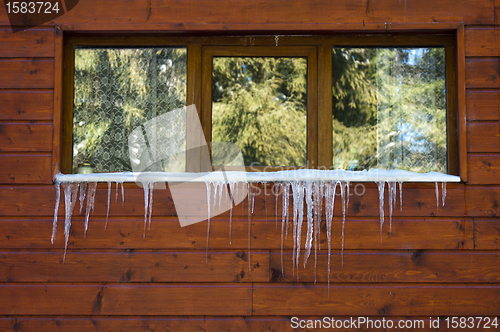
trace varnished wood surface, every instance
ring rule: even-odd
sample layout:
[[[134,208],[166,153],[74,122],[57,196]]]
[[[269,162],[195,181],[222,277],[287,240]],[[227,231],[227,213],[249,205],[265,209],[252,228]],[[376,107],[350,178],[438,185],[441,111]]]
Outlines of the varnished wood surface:
[[[467,103],[466,109],[467,111],[467,120],[471,121],[492,120],[496,121],[500,120],[499,114],[500,104],[500,92],[496,90],[469,90],[466,95]]]
[[[328,295],[328,286],[324,285],[303,284],[305,285],[256,285],[253,289],[253,305],[254,315],[378,315],[391,316],[404,315],[415,316],[424,315],[433,316],[444,315],[467,316],[496,316],[500,305],[500,298],[498,294],[500,286],[484,284],[468,285],[428,285],[424,286],[408,285],[346,285],[336,284],[330,286],[330,295]]]
[[[14,121],[18,120],[27,121],[43,120],[50,121],[53,119],[53,92],[49,90],[25,90],[1,91],[0,89],[0,105],[2,105],[2,110],[0,113],[0,121]]]
[[[2,166],[2,172],[0,172],[0,183],[9,184],[7,183],[26,184],[47,184],[52,183],[51,168],[51,154],[0,154],[0,163]],[[26,204],[31,204],[34,202],[23,202]]]
[[[496,153],[500,152],[500,124],[497,122],[470,122],[467,126],[467,151],[474,153]]]
[[[464,283],[473,282],[496,283],[500,282],[499,252],[449,251],[431,251],[421,250],[399,251],[344,251],[342,259],[342,251],[335,250],[331,252],[330,261],[331,268],[330,283],[388,283],[392,282],[425,283]],[[317,256],[317,266],[315,272],[315,259],[313,248],[305,269],[303,265],[303,258],[301,254],[298,274],[300,282],[328,282],[328,254],[323,249]],[[270,265],[272,272],[272,282],[297,282],[297,270],[294,271],[292,262],[293,252],[286,250],[283,256],[283,274],[281,263],[281,252],[272,250]]]
[[[12,33],[11,29],[3,27],[0,27],[0,58],[15,57],[54,57],[54,34],[52,28],[34,29],[16,33]]]
[[[468,164],[469,184],[500,184],[500,155],[496,154],[468,154]]]
[[[105,219],[91,216],[86,239],[84,233],[84,221],[82,217],[73,217],[68,250],[89,248],[100,249],[195,249],[206,250],[207,221],[181,228],[176,218],[153,218],[150,231],[148,226],[144,233],[144,219],[136,218],[110,218],[105,231]],[[392,234],[389,233],[390,225],[388,218],[383,226],[382,241],[380,237],[380,222],[378,218],[353,219],[348,217],[345,226],[345,249],[473,249],[473,228],[472,219],[453,218],[403,219],[395,218],[392,222]],[[65,218],[60,216],[56,241],[52,246],[50,239],[52,232],[52,219],[19,219],[1,218],[0,223],[3,236],[0,236],[0,248],[21,249],[64,249],[63,225]],[[234,217],[232,224],[232,242],[229,241],[229,218],[212,218],[210,225],[209,249],[248,250],[248,219]],[[274,220],[253,219],[251,223],[251,250],[279,250],[281,246],[281,223],[277,228]],[[335,218],[332,224],[332,249],[342,249],[342,218]],[[291,224],[287,235],[284,240],[284,249],[293,249],[292,228]],[[323,221],[321,228],[321,248],[327,248],[326,228]],[[302,247],[304,246],[307,222],[303,222]]]
[[[207,315],[246,316],[251,314],[252,300],[252,284],[245,285],[225,284],[145,284],[134,285],[110,284],[105,285],[91,284],[34,284],[0,284],[0,291],[3,299],[0,303],[0,315],[156,315]]]
[[[116,283],[138,283],[195,282],[209,283],[216,282],[233,282],[237,283],[252,282],[269,282],[269,252],[253,252],[251,256],[252,269],[249,273],[247,253],[242,251],[194,251],[190,250],[180,251],[160,251],[156,250],[138,251],[131,250],[121,251],[97,251],[85,250],[76,252],[70,251],[63,262],[63,251],[59,250],[51,251],[0,251],[0,282],[46,282],[55,283],[59,282]]]
[[[0,151],[4,152],[7,151],[11,152],[14,151],[37,151],[52,152],[52,139],[53,127],[51,123],[44,123],[38,124],[34,121],[29,124],[11,123],[0,123]]]
[[[0,88],[6,89],[19,88],[53,88],[54,84],[54,60],[38,59],[0,59]]]

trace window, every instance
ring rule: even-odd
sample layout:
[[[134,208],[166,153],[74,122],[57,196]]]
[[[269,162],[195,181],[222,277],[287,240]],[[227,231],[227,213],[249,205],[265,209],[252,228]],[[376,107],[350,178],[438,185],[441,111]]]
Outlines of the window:
[[[456,124],[455,52],[453,35],[439,35],[367,35],[317,36],[151,37],[111,38],[73,37],[67,39],[65,65],[65,87],[64,138],[62,173],[131,171],[144,155],[136,155],[128,148],[131,139],[150,153],[167,148],[176,152],[148,166],[147,171],[205,171],[227,164],[227,146],[220,143],[232,143],[241,150],[248,171],[270,171],[279,169],[308,168],[363,170],[371,168],[402,169],[420,172],[435,171],[458,175]],[[172,111],[187,104],[196,106],[204,135],[210,149],[209,164],[203,163],[201,155],[186,148],[177,151],[168,144],[151,142],[148,133],[153,132],[165,142],[173,142],[179,146],[189,146],[190,139],[189,120]],[[170,125],[168,130],[158,133],[158,120]]]

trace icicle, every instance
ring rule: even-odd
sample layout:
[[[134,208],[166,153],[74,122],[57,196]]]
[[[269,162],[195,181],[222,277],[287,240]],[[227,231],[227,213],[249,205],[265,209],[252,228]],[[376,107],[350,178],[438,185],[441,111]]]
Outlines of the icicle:
[[[219,194],[218,200],[219,198],[218,205],[218,212],[219,214],[222,213],[222,200],[224,185],[226,183],[222,182],[218,182]]]
[[[380,223],[380,237],[382,243],[382,232],[384,220],[384,193],[385,181],[380,181],[382,182],[377,182],[379,194],[379,203]]]
[[[399,186],[400,200],[400,212],[402,212],[403,203],[402,198],[403,197],[402,194],[402,189],[403,183],[402,181],[398,181]]]
[[[285,225],[288,224],[288,199],[289,183],[282,183],[280,184],[275,184],[281,186],[282,200],[282,218],[281,239],[281,260],[282,274],[284,278],[284,272],[283,251],[284,233]]]
[[[336,195],[337,182],[327,184],[326,188],[325,203],[325,209],[327,233],[328,247],[328,276],[327,274],[328,282],[328,287],[330,284],[331,248],[332,223],[334,210],[334,203]],[[329,286],[328,288],[328,295],[329,293]]]
[[[86,236],[87,231],[89,222],[89,216],[91,211],[94,210],[94,205],[95,197],[97,186],[97,182],[93,182],[88,185],[88,190],[86,206],[85,227],[84,235]]]
[[[285,182],[284,185],[285,187],[282,185],[282,189],[286,187],[286,196],[283,192],[283,189],[282,190],[282,201],[284,198],[285,202],[285,212],[281,212],[286,214],[286,224],[285,239],[288,239],[289,219],[289,208],[290,194],[291,186],[292,186],[291,182]]]
[[[310,255],[312,247],[313,234],[314,230],[313,205],[313,191],[312,182],[308,181],[305,188],[305,194],[307,213],[307,232],[305,245],[304,250],[304,256],[303,263],[305,269],[306,267],[307,261]]]
[[[295,196],[294,194],[294,218],[297,213],[297,218],[296,223],[294,220],[296,230],[295,235],[296,233],[295,241],[296,239],[296,248],[295,265],[297,269],[297,280],[299,280],[299,262],[301,243],[301,239],[302,227],[304,215],[304,194],[305,184],[302,182],[294,182],[295,188],[292,184],[292,189],[297,192]]]
[[[390,233],[392,233],[392,221],[393,209],[396,203],[396,182],[394,181],[390,181],[389,183],[388,181],[389,197],[389,203],[390,223]]]
[[[435,189],[436,201],[437,209],[439,209],[439,195],[438,182],[435,182]]]
[[[111,182],[108,182],[108,191],[107,208],[107,213],[106,218],[105,229],[107,229],[108,219],[109,218],[110,204],[111,187]]]
[[[145,235],[147,223],[149,198],[149,187],[150,183],[148,182],[142,182],[144,193],[144,217],[144,225],[143,238],[145,238]]]
[[[119,182],[117,181],[115,181],[115,204],[116,202],[117,204],[118,198]]]
[[[122,208],[124,204],[124,184],[125,183],[121,182],[121,188],[122,204]]]
[[[230,182],[229,184],[231,204],[230,207],[230,213],[229,232],[229,241],[231,245],[232,243],[232,219],[233,211],[235,187],[235,182]]]
[[[82,213],[83,205],[84,205],[83,203],[85,199],[86,195],[87,187],[87,183],[81,183],[80,185],[80,189],[79,200],[80,208],[79,212],[80,214]]]
[[[267,182],[262,182],[262,186],[264,189],[265,205],[265,210],[266,220],[266,224],[268,221],[268,214],[267,197]],[[277,224],[276,222],[276,226],[277,228]]]
[[[322,205],[324,194],[324,183],[315,181],[313,185],[314,205],[314,234],[315,256],[315,267],[314,265],[315,273],[315,284],[317,277],[317,252],[320,247],[320,229],[322,218],[322,209],[323,203]]]
[[[276,228],[277,230],[278,218],[278,214],[277,209],[278,203],[279,189],[277,189],[275,193],[275,216]],[[273,188],[279,188],[280,186],[280,184],[276,183]],[[283,201],[283,196],[282,199]]]
[[[70,234],[71,222],[73,210],[76,204],[78,192],[79,184],[71,183],[63,184],[64,193],[65,197],[65,225],[64,229],[65,239],[65,246],[63,258],[63,263],[65,260],[66,252],[69,238]]]
[[[255,198],[255,189],[254,187],[251,191],[252,192],[252,196],[251,211],[252,216],[254,212]]]
[[[346,182],[346,186],[347,192],[346,191],[347,196],[346,203],[346,214],[347,216],[349,203],[350,197],[350,183],[348,182]]]
[[[251,250],[251,224],[253,209],[253,205],[251,208],[251,201],[254,194],[252,192],[252,185],[249,183],[247,183],[248,201],[248,205],[247,203],[248,209],[248,260],[249,274],[251,274],[251,264],[250,260]]]
[[[53,245],[56,238],[57,230],[57,229],[58,209],[59,211],[60,199],[61,193],[60,188],[60,184],[57,180],[55,183],[56,193],[56,197],[54,215],[53,226],[52,233],[51,242]]]
[[[442,187],[442,205],[444,208],[445,204],[446,198],[447,193],[446,182],[443,182],[441,183]]]
[[[153,197],[154,183],[150,183],[149,186],[149,213],[148,228],[150,231],[151,227],[151,221],[153,205]]]
[[[208,220],[207,230],[206,249],[206,263],[208,263],[208,249],[209,241],[210,227],[210,223],[211,203],[211,182],[206,182],[207,194],[207,198]]]
[[[341,194],[342,212],[343,216],[342,223],[342,233],[341,258],[341,265],[343,269],[343,254],[344,250],[345,232],[345,227],[346,207],[346,197],[345,199],[346,191],[346,187],[348,187],[348,183],[342,183],[340,184]]]
[[[275,42],[277,48],[278,46],[279,40],[279,36],[276,35],[275,38]]]

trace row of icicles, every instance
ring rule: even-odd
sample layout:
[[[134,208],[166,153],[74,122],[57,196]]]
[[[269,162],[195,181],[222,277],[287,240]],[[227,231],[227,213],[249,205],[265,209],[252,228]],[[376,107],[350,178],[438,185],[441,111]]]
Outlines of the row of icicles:
[[[302,244],[302,225],[304,221],[304,206],[306,210],[307,228],[306,240],[304,245],[303,262],[304,269],[311,254],[314,240],[315,276],[316,283],[317,254],[320,244],[320,229],[324,214],[326,224],[328,248],[328,285],[330,281],[330,268],[332,225],[335,199],[340,188],[342,216],[342,243],[341,260],[343,264],[345,219],[349,203],[350,189],[349,182],[333,181],[292,181],[274,183],[275,209],[276,227],[278,223],[278,197],[280,192],[282,197],[281,232],[281,259],[282,273],[284,277],[283,258],[283,240],[288,237],[290,223],[289,212],[290,195],[293,200],[292,230],[293,242],[293,273],[299,281],[299,267]],[[56,183],[56,201],[51,242],[54,243],[57,231],[57,220],[62,186],[64,192],[65,210],[65,219],[64,230],[65,240],[64,261],[66,253],[70,232],[73,211],[78,200],[81,214],[85,204],[85,237],[88,227],[90,214],[94,208],[95,197],[97,186],[97,181],[87,183]],[[248,194],[248,255],[249,271],[251,272],[250,254],[251,244],[251,219],[253,215],[256,190],[250,183],[242,182],[206,182],[207,193],[208,219],[206,249],[208,254],[210,227],[210,213],[221,209],[223,193],[226,192],[225,199],[231,202],[229,225],[229,240],[231,244],[231,233],[234,196],[237,196],[238,190],[246,190]],[[389,192],[389,213],[390,231],[392,234],[392,215],[397,199],[397,184],[399,184],[399,198],[400,208],[402,212],[402,182],[390,181],[376,182],[379,194],[380,238],[382,242],[382,229],[384,222],[384,194],[386,182]],[[144,191],[144,237],[147,225],[151,226],[154,182],[149,182],[142,183]],[[446,198],[446,182],[441,182],[441,202],[440,199],[438,181],[435,185],[436,204],[444,206]],[[124,203],[124,191],[123,182],[116,182],[115,202],[118,202],[119,190],[121,184],[122,207]],[[112,183],[108,182],[107,210],[105,230],[108,222],[111,195]]]

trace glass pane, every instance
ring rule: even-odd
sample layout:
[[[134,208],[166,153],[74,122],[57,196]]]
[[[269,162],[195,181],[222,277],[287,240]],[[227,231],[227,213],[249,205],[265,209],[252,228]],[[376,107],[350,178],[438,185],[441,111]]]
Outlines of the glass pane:
[[[212,91],[212,141],[234,143],[240,147],[246,166],[305,166],[307,161],[306,144],[307,110],[307,59],[287,57],[213,57]],[[212,165],[224,165],[226,151],[214,144],[212,151]]]
[[[80,48],[75,50],[74,94],[73,123],[73,173],[82,172],[155,171],[185,171],[185,153],[178,153],[172,156],[162,149],[169,148],[172,152],[172,145],[178,146],[176,151],[185,151],[186,138],[184,112],[170,112],[186,105],[186,48]],[[129,153],[136,141],[145,142],[144,153],[151,157],[147,165],[131,157]]]
[[[333,168],[360,170],[373,168],[390,169],[401,169],[419,172],[447,172],[446,88],[445,55],[444,47],[432,48],[333,48]]]

